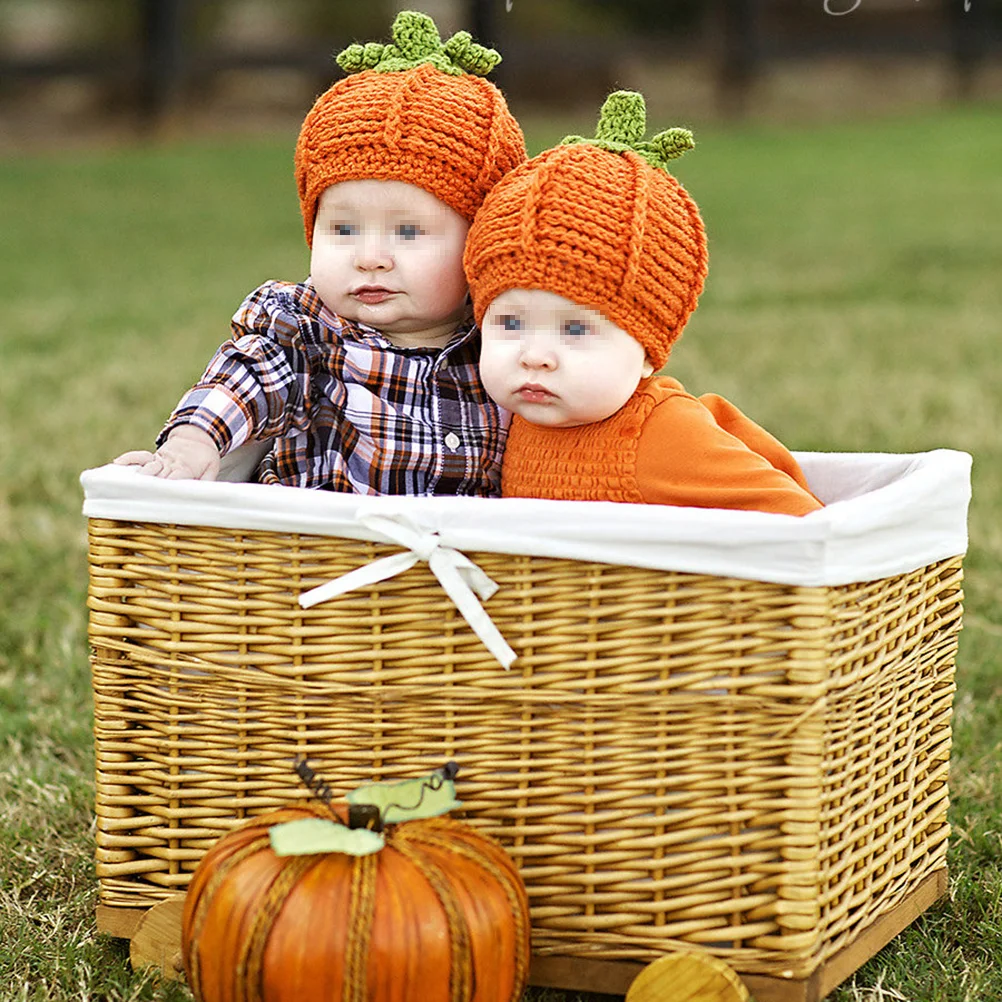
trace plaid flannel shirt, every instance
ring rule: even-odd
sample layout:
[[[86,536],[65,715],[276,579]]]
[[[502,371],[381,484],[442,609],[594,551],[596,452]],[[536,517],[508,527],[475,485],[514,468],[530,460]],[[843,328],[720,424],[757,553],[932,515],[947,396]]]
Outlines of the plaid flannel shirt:
[[[500,496],[500,466],[510,415],[488,397],[478,374],[479,331],[472,322],[461,326],[445,348],[398,348],[375,329],[344,319],[328,311],[310,283],[269,282],[250,294],[232,319],[232,338],[220,347],[200,380],[181,400],[157,439],[160,445],[174,427],[188,423],[208,433],[223,455],[251,439],[275,439],[273,448],[259,466],[256,477],[260,481],[362,494]]]

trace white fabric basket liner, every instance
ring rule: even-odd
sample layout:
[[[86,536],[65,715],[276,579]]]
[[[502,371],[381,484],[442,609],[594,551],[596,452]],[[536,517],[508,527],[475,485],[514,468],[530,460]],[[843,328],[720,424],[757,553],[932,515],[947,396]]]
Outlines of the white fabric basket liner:
[[[141,475],[135,469],[110,465],[83,472],[84,514],[93,518],[321,535],[394,543],[400,540],[371,527],[390,519],[433,539],[435,545],[468,554],[482,552],[562,558],[806,586],[831,586],[873,580],[910,571],[966,552],[971,459],[967,453],[942,449],[918,454],[796,453],[812,489],[827,507],[802,517],[767,513],[618,503],[479,498],[362,496],[260,484],[164,480]]]

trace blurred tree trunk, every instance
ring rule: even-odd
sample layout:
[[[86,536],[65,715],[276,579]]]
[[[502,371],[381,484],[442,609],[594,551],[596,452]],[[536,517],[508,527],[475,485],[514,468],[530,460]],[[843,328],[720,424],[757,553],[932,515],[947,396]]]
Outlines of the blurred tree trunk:
[[[722,33],[722,49],[718,72],[718,101],[723,114],[734,117],[743,116],[747,111],[750,94],[758,67],[759,55],[757,0],[719,0],[719,16]]]
[[[160,123],[177,103],[183,88],[184,60],[184,7],[187,0],[141,0],[142,59],[140,69],[139,106],[144,124],[151,128]]]
[[[987,20],[984,15],[985,4],[976,2],[966,3],[961,0],[955,0],[947,6],[950,21],[954,95],[957,99],[968,100],[972,94],[975,74],[985,55],[984,41],[988,31]]]
[[[466,18],[474,40],[485,46],[495,48],[503,52],[504,48],[499,32],[499,9],[503,14],[505,0],[466,0]],[[503,87],[506,77],[504,61],[492,71],[490,78],[497,84]],[[532,2],[532,0],[521,0],[521,2]]]
[[[482,44],[492,47],[497,42],[495,8],[497,0],[467,0],[469,9],[468,18],[474,38]]]

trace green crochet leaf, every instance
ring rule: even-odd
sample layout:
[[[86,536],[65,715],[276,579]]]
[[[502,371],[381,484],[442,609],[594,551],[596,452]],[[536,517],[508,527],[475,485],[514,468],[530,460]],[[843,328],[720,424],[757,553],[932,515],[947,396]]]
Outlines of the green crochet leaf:
[[[472,74],[484,77],[501,62],[500,54],[473,41],[469,33],[464,31],[458,32],[443,44],[438,30],[432,18],[425,14],[413,11],[401,11],[395,18],[392,29],[393,44],[369,43],[364,45],[356,43],[349,46],[336,56],[337,63],[344,71],[349,73],[372,69],[378,72],[395,72],[407,70],[429,62],[441,71],[451,75]]]
[[[376,806],[379,810],[384,824],[437,816],[461,806],[456,798],[455,783],[436,772],[428,776],[405,781],[368,784],[351,791],[347,796],[348,803],[353,805],[366,804]]]
[[[383,44],[371,42],[364,44],[354,43],[337,55],[336,60],[343,70],[350,73],[374,68],[382,58],[384,51],[389,47]]]
[[[502,57],[495,49],[489,48],[474,42],[469,32],[465,31],[460,31],[451,36],[444,46],[444,51],[452,59],[454,64],[466,72],[478,76],[487,76],[501,61]]]
[[[601,109],[595,137],[568,136],[562,140],[562,144],[575,144],[582,143],[619,153],[631,150],[654,167],[668,171],[669,162],[695,146],[692,131],[682,128],[672,128],[657,134],[649,142],[643,139],[646,129],[646,106],[643,96],[639,92],[618,91],[609,95]]]
[[[304,855],[337,852],[355,856],[363,856],[379,851],[384,845],[384,835],[364,828],[351,829],[341,824],[320,818],[306,818],[270,826],[269,837],[272,849],[279,856]]]

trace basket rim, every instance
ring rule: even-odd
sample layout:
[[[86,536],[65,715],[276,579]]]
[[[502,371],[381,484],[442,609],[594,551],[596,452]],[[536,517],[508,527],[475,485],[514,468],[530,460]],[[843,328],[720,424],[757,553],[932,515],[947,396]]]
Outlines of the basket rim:
[[[811,486],[827,507],[801,517],[761,512],[599,502],[469,498],[361,496],[262,484],[166,480],[140,475],[135,469],[111,464],[80,474],[85,496],[83,514],[89,518],[337,537],[386,543],[395,541],[377,526],[386,518],[418,531],[424,539],[421,557],[441,547],[467,553],[484,552],[569,559],[811,587],[858,583],[914,571],[925,565],[967,553],[971,455],[956,450],[939,449],[917,454],[845,453],[796,453]]]

